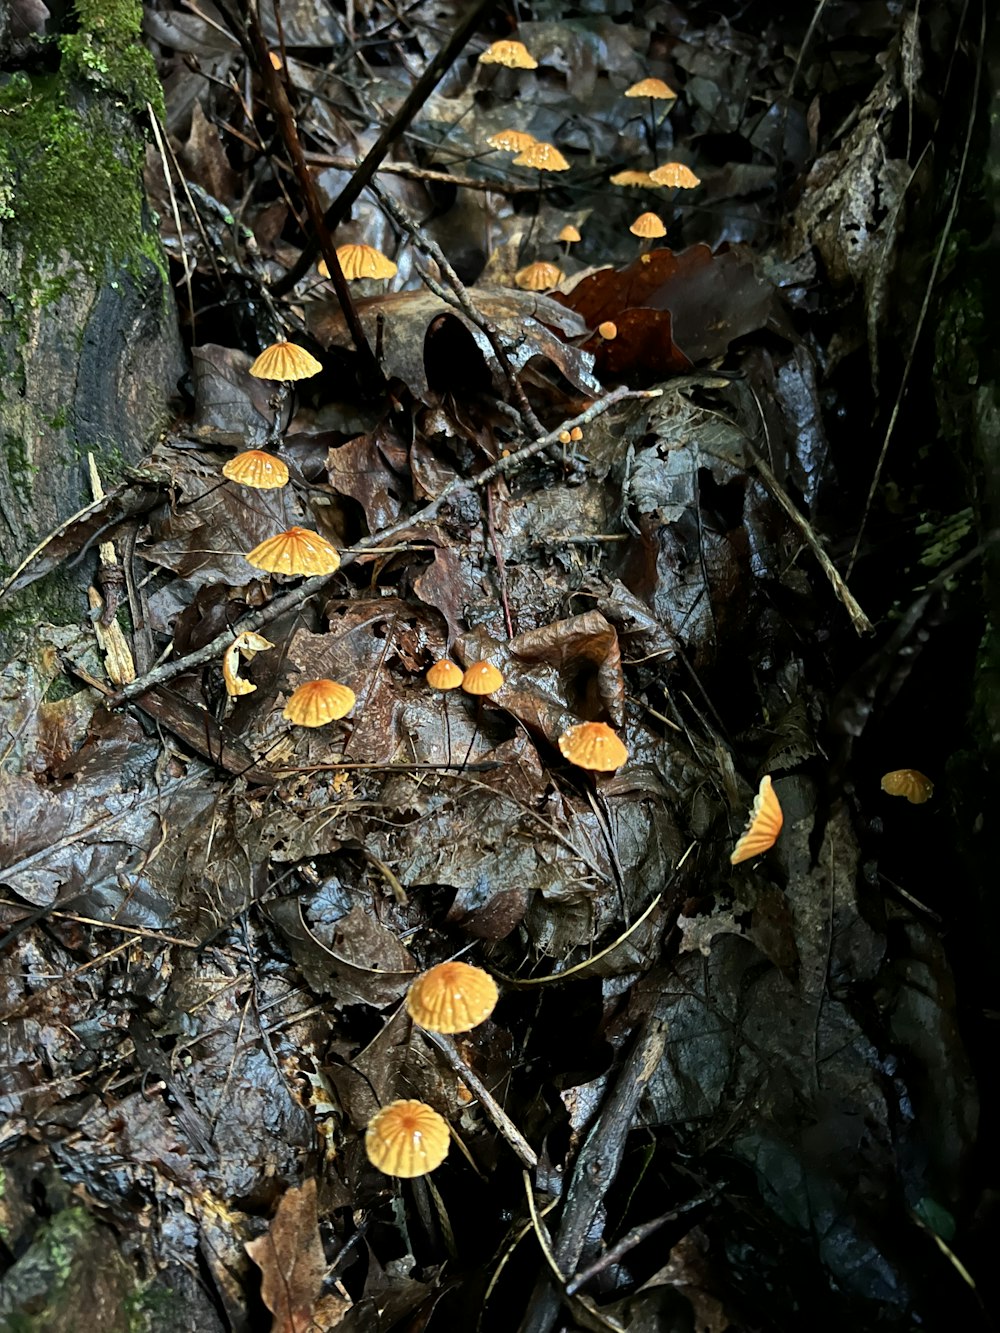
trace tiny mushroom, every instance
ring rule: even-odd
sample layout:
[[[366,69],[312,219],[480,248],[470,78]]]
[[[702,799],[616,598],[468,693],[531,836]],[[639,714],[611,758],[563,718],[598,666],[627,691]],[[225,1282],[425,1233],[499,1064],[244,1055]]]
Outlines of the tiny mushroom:
[[[676,100],[677,94],[663,80],[653,77],[648,77],[632,85],[625,91],[624,96],[628,98],[646,98],[654,100]]]
[[[449,961],[433,967],[419,976],[410,986],[406,999],[406,1009],[412,1019],[423,1028],[445,1034],[452,1034],[467,1031],[486,1020],[493,1011],[498,999],[498,990],[493,978],[483,969],[458,961]]]
[[[596,772],[612,772],[628,761],[628,750],[612,728],[603,722],[586,722],[569,727],[557,740],[562,755],[574,765]]]
[[[504,680],[502,673],[491,663],[485,660],[480,660],[468,667],[463,676],[462,687],[465,692],[477,696],[484,696],[494,693],[502,687]]]
[[[258,356],[249,369],[249,373],[256,378],[286,382],[309,378],[319,373],[322,369],[322,364],[305,349],[294,343],[287,341],[282,341],[271,345]]]
[[[528,51],[524,44],[516,40],[506,39],[493,42],[477,59],[480,64],[498,64],[507,68],[532,70],[537,68],[537,63]]]
[[[881,790],[892,796],[904,796],[911,804],[925,804],[933,794],[934,786],[930,779],[920,771],[912,769],[901,769],[886,773],[881,780]]]
[[[655,189],[662,188],[664,183],[653,179],[652,173],[646,171],[627,169],[612,175],[609,179],[611,184],[623,187]]]
[[[289,575],[321,575],[335,572],[340,567],[340,558],[334,547],[318,533],[294,525],[284,532],[265,540],[251,551],[245,557],[250,564],[267,572]]]
[[[601,323],[598,327],[598,333],[604,341],[613,341],[618,335],[618,329],[616,324],[612,321],[608,320]]]
[[[748,822],[730,857],[731,864],[735,865],[743,861],[757,857],[771,848],[776,841],[783,824],[783,814],[777,795],[774,791],[770,775],[765,775],[761,780],[758,792],[755,797]]]
[[[548,142],[535,142],[526,148],[513,159],[512,164],[516,166],[522,166],[543,172],[549,171],[561,172],[570,169],[570,164],[558,148]]]
[[[691,189],[700,185],[701,181],[687,165],[677,162],[666,163],[650,172],[650,179],[654,185],[685,189]]]
[[[567,245],[577,243],[581,241],[581,233],[575,225],[571,224],[566,224],[558,234],[557,240]]]
[[[319,727],[347,716],[357,700],[354,692],[347,686],[325,678],[306,682],[295,689],[289,698],[282,715],[288,721],[296,725],[308,727]]]
[[[246,450],[236,455],[225,463],[222,469],[223,475],[229,480],[246,487],[263,490],[281,488],[289,482],[288,468],[280,458],[261,450]]]
[[[441,691],[449,691],[462,686],[464,674],[459,666],[447,659],[441,659],[433,664],[426,674],[427,684],[433,689]]]
[[[366,1129],[365,1142],[367,1158],[377,1169],[388,1175],[403,1178],[415,1178],[432,1172],[445,1160],[450,1144],[448,1124],[441,1115],[425,1103],[415,1100],[397,1100],[384,1107],[373,1116]]]
[[[529,133],[512,128],[501,131],[486,138],[486,142],[489,146],[498,151],[520,154],[537,143],[535,137]]]
[[[514,279],[517,286],[523,290],[536,291],[545,291],[557,286],[565,276],[555,263],[544,261],[537,261],[519,270],[515,275]]]
[[[652,239],[665,237],[667,233],[667,229],[660,218],[652,212],[644,212],[628,227],[631,233],[642,239]]]
[[[376,248],[362,244],[346,244],[336,248],[337,257],[345,277],[350,281],[365,279],[386,279],[395,276],[398,270],[396,264]],[[325,262],[321,260],[317,268],[322,277],[329,277],[329,271]]]

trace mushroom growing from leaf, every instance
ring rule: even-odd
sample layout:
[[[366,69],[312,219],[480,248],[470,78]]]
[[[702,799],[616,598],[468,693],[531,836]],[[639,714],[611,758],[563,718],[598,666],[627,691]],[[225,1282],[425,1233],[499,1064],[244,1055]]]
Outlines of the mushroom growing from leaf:
[[[522,42],[511,39],[494,41],[478,58],[478,63],[486,65],[495,64],[511,69],[533,70],[539,67]]]
[[[307,682],[297,687],[289,698],[282,715],[288,721],[296,725],[308,727],[319,727],[346,716],[354,706],[356,699],[354,692],[347,686],[328,679],[320,679]]]
[[[322,370],[322,364],[305,349],[294,343],[287,341],[282,341],[271,345],[258,356],[248,371],[253,377],[276,381],[290,382],[313,377]]]
[[[222,670],[227,694],[231,697],[237,697],[256,691],[257,686],[239,676],[240,654],[250,660],[258,652],[273,648],[274,644],[259,634],[249,631],[237,636],[223,654]]]
[[[266,490],[280,488],[286,485],[289,479],[288,468],[281,459],[265,451],[259,450],[246,450],[236,455],[225,463],[222,469],[223,475],[229,480],[249,488]]]
[[[569,727],[558,739],[559,748],[564,757],[572,764],[594,772],[612,772],[626,762],[629,756],[627,749],[614,730],[603,722],[586,722]]]
[[[775,844],[783,823],[783,813],[769,775],[765,775],[761,780],[758,792],[755,797],[748,822],[730,857],[731,864],[735,865],[741,862],[761,855]]]
[[[334,547],[318,533],[294,525],[289,529],[261,543],[245,556],[250,564],[269,573],[312,576],[333,573],[340,567],[340,558]]]
[[[904,796],[911,804],[925,804],[933,794],[934,784],[921,771],[910,769],[902,769],[886,773],[881,780],[881,790],[892,796]]]
[[[565,276],[558,266],[550,262],[542,261],[537,261],[519,270],[515,275],[514,279],[517,286],[523,290],[536,291],[546,291],[558,285]]]
[[[657,127],[655,117],[654,102],[658,100],[675,101],[677,95],[663,80],[650,77],[635,83],[626,90],[624,96],[628,98],[647,98],[649,103],[649,121],[648,125],[649,143],[655,166],[657,161]]]
[[[411,984],[406,997],[406,1009],[412,1019],[421,1027],[444,1034],[453,1034],[470,1030],[490,1016],[498,1000],[498,990],[493,978],[482,969],[459,961],[450,961],[432,967]]]
[[[425,1103],[415,1100],[397,1100],[384,1107],[373,1116],[366,1129],[365,1144],[368,1159],[377,1169],[388,1175],[403,1178],[415,1178],[432,1172],[445,1160],[450,1144],[448,1124],[441,1115]]]
[[[346,244],[337,248],[337,257],[345,277],[350,281],[365,279],[381,280],[393,277],[398,271],[397,265],[376,248],[362,244]],[[318,270],[323,277],[329,277],[329,271],[324,261],[319,261]]]

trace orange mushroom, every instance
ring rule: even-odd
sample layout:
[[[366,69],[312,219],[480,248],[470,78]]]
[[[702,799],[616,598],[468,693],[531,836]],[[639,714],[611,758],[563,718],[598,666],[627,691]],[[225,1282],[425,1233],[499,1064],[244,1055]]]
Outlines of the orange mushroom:
[[[487,137],[485,142],[495,150],[520,154],[537,143],[535,137],[529,133],[514,129],[507,129]]]
[[[604,772],[614,771],[627,761],[629,752],[614,730],[603,722],[586,722],[569,727],[557,740],[562,755],[573,764],[591,771]]]
[[[550,262],[542,261],[537,261],[519,270],[515,275],[514,279],[517,286],[523,290],[536,291],[546,291],[558,285],[565,276],[558,266]]]
[[[512,69],[521,69],[532,70],[538,68],[537,63],[528,51],[524,44],[517,40],[507,39],[494,42],[478,56],[478,63],[487,65],[496,64]]]
[[[502,687],[504,680],[502,673],[491,663],[485,660],[481,660],[468,667],[463,676],[462,688],[465,692],[475,696],[484,696],[494,693]]]
[[[666,163],[650,172],[650,179],[654,185],[685,189],[696,188],[701,182],[691,169],[683,163],[675,162]]]
[[[566,224],[561,230],[557,236],[557,240],[567,245],[577,243],[581,241],[581,233],[575,225],[570,224]]]
[[[755,797],[748,822],[730,857],[731,864],[735,865],[743,861],[759,856],[771,848],[776,841],[783,824],[783,814],[777,795],[773,789],[771,775],[765,775],[761,780],[758,792]]]
[[[406,1009],[412,1019],[420,1026],[439,1033],[452,1034],[467,1031],[481,1023],[492,1014],[498,999],[498,990],[493,978],[482,969],[459,961],[450,961],[432,967],[411,984],[406,999]]]
[[[428,671],[425,678],[431,688],[442,691],[449,691],[462,686],[464,674],[459,666],[447,659],[443,659],[434,663]]]
[[[345,277],[351,281],[366,279],[387,279],[395,276],[398,271],[397,265],[376,248],[362,244],[346,244],[336,248],[337,257]],[[323,277],[329,277],[329,271],[324,261],[319,261],[318,270]]]
[[[295,725],[313,728],[322,726],[346,716],[354,706],[356,699],[354,692],[347,686],[328,679],[319,679],[306,682],[294,690],[283,711],[283,717]]]
[[[309,378],[319,373],[322,369],[322,364],[305,349],[294,343],[287,341],[280,341],[268,347],[258,356],[249,369],[251,375],[258,378],[286,382]]]
[[[631,233],[642,239],[652,239],[665,237],[667,233],[667,229],[660,218],[652,212],[644,212],[628,227]]]
[[[933,794],[934,784],[921,771],[910,769],[901,769],[886,773],[881,780],[881,790],[892,796],[904,796],[911,804],[925,804]]]
[[[289,482],[288,468],[280,458],[261,450],[246,450],[236,455],[225,463],[222,469],[223,475],[229,480],[246,487],[263,490],[281,488]]]
[[[627,169],[613,175],[609,179],[611,184],[622,187],[656,189],[662,187],[664,183],[654,180],[650,172],[631,169]]]
[[[340,557],[331,544],[318,533],[294,525],[284,532],[262,542],[244,557],[250,564],[267,572],[289,575],[321,575],[335,572],[340,567]]]
[[[570,169],[570,164],[558,148],[549,143],[536,141],[526,148],[513,159],[512,165],[522,166],[542,172],[549,171],[561,172]]]
[[[396,1100],[378,1111],[368,1123],[365,1138],[366,1153],[370,1162],[385,1174],[402,1178],[414,1178],[430,1173],[443,1163],[450,1145],[450,1136],[447,1123],[441,1115],[425,1103],[415,1100]]]
[[[625,91],[624,96],[628,98],[647,98],[655,100],[676,100],[677,94],[663,80],[653,77],[648,77],[632,85]]]
[[[604,341],[613,341],[618,335],[618,329],[616,324],[612,321],[608,320],[601,323],[598,327],[598,333]]]

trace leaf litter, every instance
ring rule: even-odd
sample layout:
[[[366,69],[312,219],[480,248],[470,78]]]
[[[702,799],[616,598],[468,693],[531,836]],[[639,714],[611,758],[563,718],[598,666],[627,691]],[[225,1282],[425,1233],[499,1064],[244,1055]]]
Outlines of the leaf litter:
[[[863,310],[874,375],[909,172],[893,115],[913,86],[915,28],[873,5],[863,37],[885,55],[848,133],[836,137],[797,95],[838,101],[828,64],[851,44],[835,23],[797,63],[776,31],[667,12],[655,33],[637,13],[568,20],[540,1],[519,31],[539,63],[523,76],[458,60],[422,107],[378,183],[454,265],[459,285],[366,195],[336,234],[394,252],[399,272],[386,289],[361,288],[356,326],[314,271],[275,296],[304,251],[293,183],[267,165],[258,127],[276,123],[259,75],[248,104],[225,81],[247,68],[225,12],[163,9],[148,17],[186,195],[175,214],[176,169],[151,159],[147,180],[175,276],[188,278],[193,398],[135,481],[59,532],[23,575],[31,578],[88,549],[98,515],[132,537],[130,625],[169,670],[119,706],[85,629],[45,629],[3,678],[0,825],[6,1062],[3,1143],[26,1242],[33,1189],[62,1205],[46,1171],[96,1207],[157,1268],[200,1269],[230,1329],[383,1329],[407,1326],[678,1328],[775,1328],[792,1316],[902,1329],[937,1308],[909,1206],[959,1210],[963,1167],[975,1138],[975,1105],[940,934],[902,900],[874,896],[858,835],[877,798],[848,803],[825,785],[825,725],[851,626],[803,541],[803,523],[843,537],[828,506],[838,467],[825,428],[837,390],[830,378]],[[406,22],[376,5],[346,19],[304,2],[262,17],[329,207],[352,175],[322,158],[363,156],[440,44],[439,20],[418,6]],[[455,1049],[469,1086],[400,1008],[411,979],[426,966],[461,953],[501,978],[501,1007]],[[362,1132],[380,1104],[422,1097],[448,1116],[458,1145],[433,1180],[398,1189],[366,1162]],[[627,229],[637,198],[605,184],[613,170],[693,146],[711,210],[649,194],[668,222],[669,244],[637,256]],[[244,553],[296,523],[322,533],[350,558],[321,585],[304,589],[251,567]],[[568,178],[532,186],[483,142],[517,115],[573,159]],[[727,861],[761,772],[774,773],[786,828],[768,859],[735,871]],[[254,353],[280,332],[310,342],[325,371],[293,396],[247,375]],[[611,722],[631,756],[614,776],[593,776],[562,763],[557,738],[581,719]],[[281,717],[295,685],[322,677],[350,684],[358,703],[345,720],[307,733]],[[275,648],[241,667],[255,691],[230,700],[210,647],[257,615]],[[499,667],[505,684],[485,699],[428,690],[423,675],[442,656]],[[233,450],[278,449],[293,477],[282,491],[252,492],[220,477]],[[654,134],[617,89],[653,71],[681,92]],[[569,279],[548,296],[496,284],[532,257],[560,262]],[[826,284],[856,297],[836,340],[802,322]],[[384,45],[375,101],[361,50],[387,24],[406,39]],[[503,1114],[539,1160],[526,1188],[497,1118]],[[570,214],[585,238],[569,257],[552,240]],[[379,394],[364,384],[362,338],[378,351]],[[657,397],[599,401],[616,385],[660,390]],[[523,467],[516,455],[540,430],[554,438]],[[0,1283],[0,1301],[17,1301],[17,1264]],[[786,222],[778,206],[792,174],[798,197]],[[583,439],[561,442],[561,425],[579,419]],[[349,59],[327,60],[346,35]]]

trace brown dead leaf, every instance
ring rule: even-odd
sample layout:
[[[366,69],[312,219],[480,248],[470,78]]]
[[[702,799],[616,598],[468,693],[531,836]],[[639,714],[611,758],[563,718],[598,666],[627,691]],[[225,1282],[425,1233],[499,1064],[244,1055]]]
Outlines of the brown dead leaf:
[[[336,1328],[350,1307],[350,1302],[331,1294],[319,1300],[326,1266],[318,1225],[315,1179],[308,1179],[301,1187],[289,1189],[282,1197],[267,1234],[245,1245],[248,1255],[261,1270],[261,1297],[273,1316],[272,1333],[309,1333]]]

